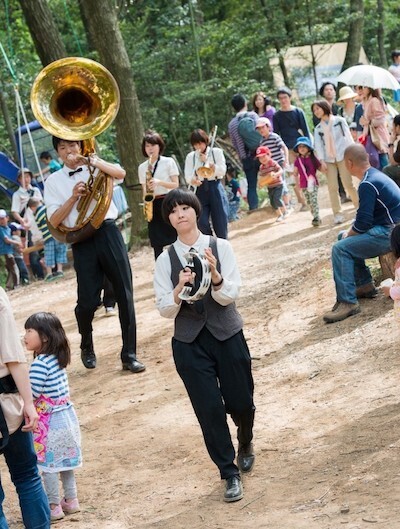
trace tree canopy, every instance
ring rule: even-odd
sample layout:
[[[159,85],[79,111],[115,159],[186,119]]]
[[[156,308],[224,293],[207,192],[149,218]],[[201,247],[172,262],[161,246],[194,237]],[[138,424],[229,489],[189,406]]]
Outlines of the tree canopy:
[[[144,128],[154,128],[166,138],[168,153],[174,152],[181,163],[187,150],[190,131],[197,127],[206,128],[217,124],[221,134],[225,133],[231,116],[230,97],[239,90],[250,96],[259,89],[274,96],[275,90],[268,59],[283,54],[288,47],[316,43],[349,41],[349,28],[356,15],[353,4],[361,2],[365,11],[361,42],[371,62],[384,66],[383,59],[389,60],[391,50],[398,45],[396,28],[400,7],[393,0],[381,1],[371,0],[319,2],[315,0],[192,0],[190,5],[188,0],[108,0],[115,10],[133,72]],[[29,95],[32,82],[42,67],[20,4],[19,0],[1,0],[5,8],[0,10],[0,40],[17,78],[13,79],[3,57],[0,73],[0,90],[6,97],[10,114],[16,126],[13,87],[16,81],[30,119]],[[88,57],[99,60],[93,37],[88,34],[84,21],[83,0],[48,0],[48,4],[61,36],[67,55]],[[11,145],[4,124],[0,122],[0,144],[3,151],[11,152]],[[110,131],[104,140],[115,153],[114,134]]]

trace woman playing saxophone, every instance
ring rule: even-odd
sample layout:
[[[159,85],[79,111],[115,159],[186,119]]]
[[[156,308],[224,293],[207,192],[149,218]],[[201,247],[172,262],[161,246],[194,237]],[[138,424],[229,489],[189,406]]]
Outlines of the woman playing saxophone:
[[[145,206],[145,213],[152,207],[152,214],[145,215],[148,221],[148,232],[151,246],[153,247],[155,259],[162,253],[164,246],[171,244],[176,240],[176,232],[170,225],[164,222],[161,213],[162,204],[165,196],[172,189],[179,187],[179,170],[173,158],[162,156],[165,149],[165,143],[162,137],[155,131],[149,130],[145,132],[142,142],[142,153],[148,160],[139,165],[138,172],[139,178],[143,191],[143,198]]]

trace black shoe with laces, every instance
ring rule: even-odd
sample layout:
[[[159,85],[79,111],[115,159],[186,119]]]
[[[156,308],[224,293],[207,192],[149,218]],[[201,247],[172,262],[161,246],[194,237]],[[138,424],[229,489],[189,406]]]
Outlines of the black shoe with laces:
[[[243,489],[240,477],[238,476],[233,476],[226,479],[226,489],[223,498],[225,502],[234,502],[243,499]]]
[[[96,356],[93,350],[94,349],[82,349],[81,352],[81,359],[84,366],[88,369],[94,369],[96,366]]]

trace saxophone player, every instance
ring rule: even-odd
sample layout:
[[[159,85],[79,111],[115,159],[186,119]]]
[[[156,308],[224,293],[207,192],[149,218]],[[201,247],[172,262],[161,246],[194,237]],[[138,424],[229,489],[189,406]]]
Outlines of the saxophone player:
[[[176,239],[176,232],[174,228],[165,222],[162,217],[162,204],[165,197],[170,190],[179,187],[179,170],[173,158],[164,156],[165,143],[161,135],[153,130],[146,131],[142,140],[142,153],[148,160],[139,165],[138,169],[139,181],[142,186],[145,209],[145,213],[151,211],[146,216],[148,223],[148,232],[150,243],[153,249],[155,260],[162,253],[164,246],[172,244]]]
[[[100,227],[93,235],[83,241],[72,244],[75,271],[77,276],[78,299],[75,313],[81,338],[81,359],[87,370],[97,367],[92,334],[92,322],[100,297],[104,275],[110,280],[113,286],[119,311],[122,339],[121,361],[123,369],[136,373],[145,370],[145,366],[136,359],[136,324],[133,297],[132,275],[129,260],[123,239],[115,223],[118,213],[116,206],[112,202]],[[62,223],[69,227],[74,226],[78,215],[77,206],[80,198],[86,194],[86,183],[90,177],[87,159],[82,156],[82,142],[62,139],[53,136],[53,145],[64,166],[49,176],[45,183],[44,199],[50,224],[57,227]],[[120,165],[110,163],[94,155],[90,155],[89,162],[94,169],[95,176],[99,170],[105,172],[116,180],[123,180],[126,172]]]

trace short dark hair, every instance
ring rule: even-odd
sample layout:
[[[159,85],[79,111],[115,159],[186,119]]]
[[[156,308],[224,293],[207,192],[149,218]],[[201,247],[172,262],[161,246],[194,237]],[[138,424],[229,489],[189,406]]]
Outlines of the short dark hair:
[[[279,95],[282,94],[288,95],[290,98],[292,95],[292,93],[290,89],[286,87],[280,87],[277,91],[277,97],[279,100]]]
[[[175,206],[180,205],[186,205],[193,208],[195,211],[198,220],[202,209],[201,203],[195,194],[191,191],[180,188],[175,188],[169,192],[166,196],[163,201],[162,208],[162,214],[163,218],[166,223],[170,224],[169,217]]]
[[[393,119],[393,125],[398,126],[400,126],[400,114],[397,114]]]
[[[240,111],[245,107],[246,103],[246,99],[243,94],[238,93],[233,96],[231,100],[231,104],[235,111],[238,112]]]
[[[325,100],[317,100],[312,103],[311,108],[312,112],[314,112],[314,106],[316,105],[320,107],[323,111],[325,115],[329,115],[328,116],[332,114],[332,109],[329,103]]]
[[[47,151],[43,151],[40,155],[39,159],[47,159],[52,158],[51,153]]]
[[[60,368],[65,368],[71,362],[71,355],[70,346],[63,327],[60,320],[55,314],[47,312],[39,312],[30,316],[25,323],[24,328],[27,329],[33,329],[37,331],[42,342],[42,347],[40,351],[35,351],[35,357],[39,354],[56,355]]]
[[[161,156],[164,152],[165,148],[165,142],[161,136],[160,134],[153,130],[149,130],[151,129],[145,131],[142,141],[142,146],[141,144],[142,152],[143,156],[147,157],[147,155],[145,149],[145,144],[148,143],[154,145],[159,145],[160,149],[160,154]]]
[[[209,142],[209,138],[206,132],[202,129],[195,129],[191,134],[190,138],[190,142],[193,147],[195,144],[203,142],[208,146]]]
[[[400,258],[400,224],[397,224],[393,229],[391,233],[391,249],[397,259]]]
[[[394,50],[391,53],[391,57],[393,61],[395,59],[393,58],[400,56],[400,50]]]
[[[319,95],[322,97],[324,97],[323,93],[326,86],[331,85],[334,89],[336,93],[336,89],[337,89],[333,82],[327,81],[322,84],[319,90]]]
[[[81,140],[69,140],[61,138],[59,138],[55,136],[53,136],[52,139],[52,143],[55,150],[58,151],[58,146],[60,142],[65,141],[73,143],[75,142],[80,144],[81,150],[83,147],[83,141]]]

